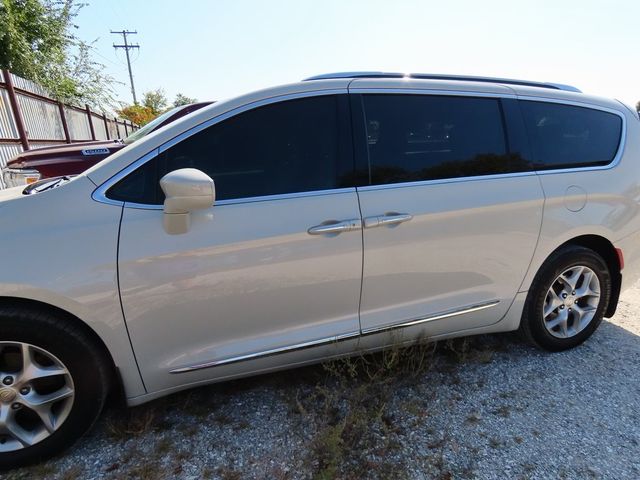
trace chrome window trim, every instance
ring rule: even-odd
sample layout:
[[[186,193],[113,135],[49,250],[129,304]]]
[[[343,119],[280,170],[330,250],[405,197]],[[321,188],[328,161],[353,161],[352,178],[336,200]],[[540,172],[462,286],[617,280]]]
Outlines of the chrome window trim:
[[[180,134],[144,155],[104,182],[92,194],[92,199],[98,202],[129,208],[156,210],[161,210],[164,206],[152,204],[141,204],[110,199],[106,194],[113,185],[158,155],[177,143],[213,125],[239,114],[259,107],[284,101],[311,97],[333,95],[348,94],[348,88],[313,90],[269,97],[243,105],[211,118],[196,126]],[[283,199],[304,196],[325,195],[331,193],[340,193],[340,191],[356,191],[352,188],[335,189],[255,197],[249,197],[218,201],[214,204],[219,205]]]
[[[524,172],[519,172],[498,174],[480,175],[465,177],[457,177],[441,179],[427,180],[422,180],[410,182],[389,183],[376,185],[372,185],[357,187],[357,191],[360,192],[372,191],[399,188],[406,188],[424,186],[455,183],[474,182],[486,180],[491,180],[503,178],[534,176],[536,175],[536,171],[528,171]]]
[[[341,188],[334,189],[292,193],[271,195],[264,196],[248,197],[215,201],[212,206],[219,206],[254,203],[270,201],[276,201],[297,198],[321,196],[348,193],[356,193],[356,187]],[[119,202],[126,208],[149,210],[163,210],[163,205],[156,205],[140,204],[132,202]]]
[[[92,199],[98,202],[119,206],[124,206],[125,202],[123,201],[111,199],[106,194],[111,187],[138,168],[158,155],[158,148],[156,148],[146,154],[126,167],[95,189],[92,194]]]
[[[413,319],[398,323],[388,325],[372,327],[358,332],[353,332],[325,338],[300,343],[288,346],[275,348],[267,350],[225,358],[218,360],[177,368],[170,370],[170,374],[176,374],[189,372],[250,360],[286,353],[289,353],[318,346],[327,345],[341,341],[353,339],[364,336],[392,331],[413,326],[432,321],[440,320],[452,317],[475,312],[490,308],[498,305],[501,301],[496,300],[473,305],[460,309],[451,310],[430,316]]]

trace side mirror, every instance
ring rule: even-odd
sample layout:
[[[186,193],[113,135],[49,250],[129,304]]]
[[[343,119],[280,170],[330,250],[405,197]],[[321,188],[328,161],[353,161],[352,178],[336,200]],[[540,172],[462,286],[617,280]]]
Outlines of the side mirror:
[[[185,168],[170,172],[161,178],[160,185],[165,194],[163,222],[165,231],[170,234],[183,234],[189,230],[191,212],[202,209],[209,209],[215,202],[215,188],[214,181],[207,175],[199,170],[191,168]]]

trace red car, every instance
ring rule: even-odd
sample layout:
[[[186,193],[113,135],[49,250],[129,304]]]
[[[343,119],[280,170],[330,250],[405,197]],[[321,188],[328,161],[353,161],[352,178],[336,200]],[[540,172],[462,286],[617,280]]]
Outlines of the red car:
[[[11,187],[34,183],[41,179],[54,177],[75,175],[81,173],[110,155],[167,124],[214,102],[200,102],[174,108],[166,112],[130,135],[125,139],[83,142],[36,149],[23,152],[8,162],[6,167],[2,169],[2,173],[6,187]]]

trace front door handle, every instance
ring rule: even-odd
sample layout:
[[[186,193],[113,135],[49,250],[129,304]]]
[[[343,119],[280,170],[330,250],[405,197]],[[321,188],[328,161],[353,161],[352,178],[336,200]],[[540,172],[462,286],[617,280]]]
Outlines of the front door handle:
[[[364,218],[364,228],[373,228],[383,226],[393,226],[398,225],[402,223],[410,221],[413,217],[413,215],[394,212],[389,212],[382,215],[376,216],[372,216]]]
[[[331,220],[326,221],[321,224],[309,228],[307,232],[311,235],[335,235],[344,232],[359,230],[362,228],[362,223],[360,219],[350,219],[341,221]]]

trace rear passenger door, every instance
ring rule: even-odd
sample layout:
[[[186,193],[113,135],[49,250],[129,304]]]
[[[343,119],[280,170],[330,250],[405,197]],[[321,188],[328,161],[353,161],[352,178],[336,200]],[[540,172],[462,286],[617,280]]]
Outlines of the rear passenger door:
[[[390,92],[371,93],[354,91],[352,99],[356,135],[359,186],[358,191],[364,227],[364,263],[361,305],[361,325],[363,333],[381,331],[403,325],[421,324],[427,336],[488,325],[498,321],[507,311],[518,291],[533,254],[541,225],[543,196],[539,180],[527,161],[524,129],[515,99],[422,93],[402,94]]]

